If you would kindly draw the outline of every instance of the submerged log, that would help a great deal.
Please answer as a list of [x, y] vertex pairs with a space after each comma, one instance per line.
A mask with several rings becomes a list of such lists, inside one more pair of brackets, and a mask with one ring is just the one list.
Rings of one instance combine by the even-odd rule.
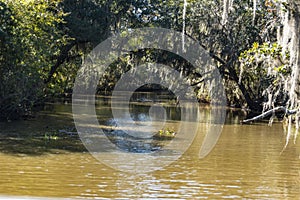
[[262, 119], [274, 113], [279, 112], [284, 112], [285, 115], [292, 115], [297, 113], [298, 109], [296, 109], [290, 110], [285, 107], [281, 106], [277, 107], [273, 109], [267, 111], [257, 116], [250, 119], [242, 120], [241, 123], [247, 123], [257, 120]]

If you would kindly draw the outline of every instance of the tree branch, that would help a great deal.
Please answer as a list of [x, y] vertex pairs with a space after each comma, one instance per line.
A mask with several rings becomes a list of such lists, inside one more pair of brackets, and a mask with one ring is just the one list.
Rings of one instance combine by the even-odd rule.
[[257, 120], [262, 119], [272, 114], [278, 112], [282, 112], [282, 110], [285, 114], [286, 115], [292, 115], [297, 113], [298, 109], [296, 109], [290, 110], [285, 107], [281, 106], [275, 108], [265, 112], [257, 116], [250, 119], [242, 120], [241, 123], [247, 123]]
[[56, 61], [56, 62], [51, 68], [46, 79], [45, 78], [44, 83], [46, 83], [50, 82], [51, 79], [53, 75], [59, 66], [65, 62], [68, 57], [68, 53], [72, 48], [75, 44], [75, 42], [73, 41], [71, 42], [63, 48], [59, 56]]

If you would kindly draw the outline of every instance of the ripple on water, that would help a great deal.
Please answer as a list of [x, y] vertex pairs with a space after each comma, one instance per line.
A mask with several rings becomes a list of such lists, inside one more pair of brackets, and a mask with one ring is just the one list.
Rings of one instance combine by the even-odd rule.
[[[204, 159], [198, 159], [199, 148], [205, 133], [205, 128], [200, 130], [191, 148], [178, 160], [165, 168], [154, 172], [137, 175], [116, 171], [100, 163], [88, 153], [65, 151], [61, 152], [55, 149], [59, 154], [49, 152], [40, 155], [18, 154], [11, 152], [0, 153], [0, 195], [15, 195], [84, 198], [104, 199], [119, 198], [130, 199], [141, 198], [150, 199], [165, 198], [188, 199], [204, 198], [211, 199], [221, 198], [278, 199], [300, 199], [300, 163], [299, 159], [300, 149], [300, 143], [298, 137], [294, 145], [292, 141], [282, 153], [285, 142], [285, 136], [280, 124], [275, 124], [271, 127], [260, 124], [245, 125], [226, 123], [219, 141], [211, 153]], [[48, 123], [50, 126], [64, 124], [67, 120], [71, 124], [72, 119], [64, 117], [66, 119], [55, 120], [59, 112], [55, 112], [55, 117], [51, 116], [51, 120], [45, 118], [37, 123], [37, 121], [28, 121], [19, 126], [23, 129], [29, 125], [31, 131]], [[11, 131], [18, 131], [18, 126], [10, 124], [7, 128]], [[202, 116], [209, 116], [209, 112], [201, 108]], [[68, 108], [64, 107], [63, 112], [68, 112]], [[99, 112], [104, 112], [105, 108], [101, 108]], [[2, 126], [0, 131], [5, 131]]]

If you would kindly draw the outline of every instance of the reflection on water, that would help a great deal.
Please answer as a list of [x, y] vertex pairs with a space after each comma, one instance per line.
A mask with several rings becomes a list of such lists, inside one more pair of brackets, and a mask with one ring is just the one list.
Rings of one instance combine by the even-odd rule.
[[[178, 130], [176, 127], [181, 118], [181, 111], [180, 107], [166, 101], [162, 102], [158, 100], [158, 96], [142, 97], [138, 95], [133, 95], [137, 97], [131, 99], [129, 106], [129, 115], [124, 118], [114, 118], [110, 113], [111, 118], [107, 120], [99, 120], [105, 134], [111, 142], [117, 146], [119, 150], [127, 152], [138, 153], [149, 153], [162, 150], [163, 148], [168, 142], [167, 140], [171, 140]], [[169, 130], [173, 132], [172, 137], [167, 137], [163, 135], [163, 130]], [[115, 108], [120, 110], [122, 106]], [[144, 101], [141, 103], [141, 99]]]
[[[210, 117], [209, 108], [201, 107], [201, 120], [199, 124], [200, 128], [197, 136], [191, 146], [179, 160], [161, 170], [150, 173], [141, 174], [137, 175], [114, 170], [100, 163], [87, 152], [74, 151], [70, 149], [52, 149], [39, 154], [17, 153], [4, 147], [3, 141], [7, 135], [17, 141], [17, 135], [30, 134], [35, 138], [35, 132], [53, 128], [63, 129], [72, 125], [71, 105], [64, 105], [54, 105], [54, 111], [46, 111], [37, 118], [26, 121], [1, 124], [0, 147], [0, 195], [14, 195], [83, 198], [123, 198], [127, 199], [140, 198], [208, 198], [212, 199], [221, 198], [279, 199], [300, 199], [300, 178], [299, 141], [292, 143], [280, 154], [285, 142], [285, 137], [281, 123], [275, 123], [271, 128], [265, 124], [239, 125], [238, 121], [244, 116], [238, 111], [227, 111], [227, 118], [220, 139], [211, 153], [204, 160], [198, 157], [200, 147], [207, 129], [206, 119]], [[104, 123], [111, 118], [111, 114], [108, 101], [98, 101], [97, 106], [97, 113]], [[12, 150], [14, 144], [10, 143]]]

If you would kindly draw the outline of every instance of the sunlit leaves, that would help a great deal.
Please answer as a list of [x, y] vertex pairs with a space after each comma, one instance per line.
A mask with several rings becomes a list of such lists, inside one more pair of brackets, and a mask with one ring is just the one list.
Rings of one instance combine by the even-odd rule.
[[0, 22], [1, 20], [0, 29], [4, 35], [0, 39], [1, 43], [0, 48], [0, 92], [0, 118], [9, 119], [16, 118], [30, 113], [32, 106], [38, 102], [43, 95], [43, 84], [42, 79], [54, 61], [53, 57], [60, 53], [60, 47], [68, 41], [68, 37], [64, 37], [64, 33], [59, 29], [59, 25], [63, 23], [63, 18], [64, 14], [58, 6], [60, 2], [59, 0], [46, 1], [42, 0], [21, 0], [17, 1], [11, 0], [0, 0]]
[[266, 42], [260, 45], [258, 42], [254, 42], [252, 48], [251, 48], [241, 53], [239, 59], [242, 65], [246, 67], [248, 69], [252, 69], [250, 68], [257, 70], [260, 65], [264, 65], [264, 67], [260, 68], [266, 72], [267, 72], [269, 68], [281, 73], [288, 73], [288, 60], [287, 62], [288, 57], [288, 53], [283, 54], [282, 51], [282, 47], [277, 43], [272, 43]]

